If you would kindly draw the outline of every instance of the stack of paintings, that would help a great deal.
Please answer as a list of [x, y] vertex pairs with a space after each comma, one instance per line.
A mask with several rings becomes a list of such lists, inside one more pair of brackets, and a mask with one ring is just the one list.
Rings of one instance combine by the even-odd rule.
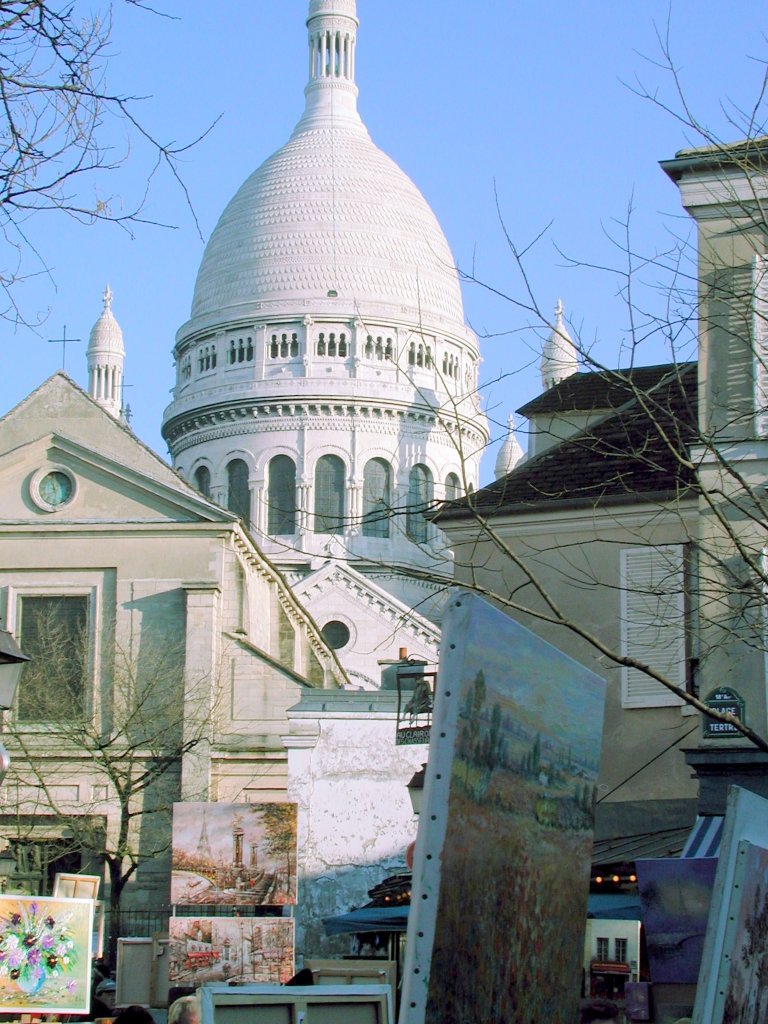
[[173, 829], [172, 904], [188, 916], [174, 916], [170, 922], [169, 980], [176, 985], [196, 985], [208, 982], [282, 983], [293, 974], [294, 950], [294, 919], [277, 915], [281, 908], [297, 903], [297, 806], [293, 804], [256, 804], [179, 803], [174, 805]]

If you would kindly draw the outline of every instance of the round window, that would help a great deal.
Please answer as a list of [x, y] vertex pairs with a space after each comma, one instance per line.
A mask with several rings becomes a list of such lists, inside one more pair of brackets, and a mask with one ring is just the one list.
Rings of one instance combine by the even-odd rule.
[[39, 507], [47, 511], [55, 511], [66, 505], [73, 499], [75, 492], [75, 480], [69, 471], [60, 469], [41, 471], [34, 475], [30, 488], [30, 493], [33, 500]]
[[350, 639], [350, 630], [343, 622], [336, 620], [332, 620], [325, 624], [321, 629], [321, 633], [325, 641], [332, 649], [337, 650], [341, 649], [346, 646]]

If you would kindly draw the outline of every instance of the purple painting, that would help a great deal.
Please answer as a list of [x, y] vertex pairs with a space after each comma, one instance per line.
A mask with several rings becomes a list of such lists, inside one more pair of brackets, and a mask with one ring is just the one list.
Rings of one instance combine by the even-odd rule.
[[651, 978], [654, 983], [696, 984], [698, 977], [717, 862], [717, 858], [667, 858], [638, 860], [636, 866]]

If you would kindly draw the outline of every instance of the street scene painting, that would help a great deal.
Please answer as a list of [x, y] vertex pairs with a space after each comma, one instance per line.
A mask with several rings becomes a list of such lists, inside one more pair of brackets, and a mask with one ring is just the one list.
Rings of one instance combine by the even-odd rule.
[[768, 945], [765, 940], [768, 935], [768, 850], [744, 841], [740, 849], [742, 862], [739, 866], [739, 883], [735, 886], [731, 895], [731, 917], [735, 921], [722, 1024], [763, 1024], [768, 1018]]
[[196, 918], [176, 917], [169, 920], [169, 980], [172, 985], [196, 986], [212, 982], [284, 984], [294, 974], [294, 920], [287, 918], [240, 917]]
[[171, 899], [172, 904], [254, 906], [295, 904], [297, 891], [297, 805], [285, 803], [251, 804], [176, 803], [173, 810], [173, 837]]
[[0, 1011], [18, 1013], [88, 1013], [90, 1003], [91, 943], [94, 904], [92, 900], [8, 895], [0, 895]]
[[[420, 861], [425, 875], [414, 894], [418, 906], [414, 932], [433, 935], [424, 1018], [427, 1024], [476, 1020], [497, 1024], [571, 1024], [577, 1018], [591, 854], [594, 799], [601, 745], [605, 682], [479, 598], [464, 593], [454, 603], [461, 611], [446, 618], [436, 712], [429, 758], [438, 780], [448, 778], [446, 829], [438, 857], [430, 845], [431, 818], [440, 821], [442, 798], [435, 799], [443, 782], [429, 780], [427, 816], [416, 843], [431, 854]], [[430, 892], [437, 895], [435, 922], [427, 922], [428, 909]], [[435, 737], [452, 749], [452, 756], [441, 762]]]

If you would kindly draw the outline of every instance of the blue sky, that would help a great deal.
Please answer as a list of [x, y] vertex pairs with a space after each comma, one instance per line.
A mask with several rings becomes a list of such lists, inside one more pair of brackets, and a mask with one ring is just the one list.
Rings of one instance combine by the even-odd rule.
[[[639, 79], [664, 101], [674, 102], [670, 79], [658, 65], [659, 45], [654, 32], [670, 26], [671, 49], [695, 114], [726, 139], [738, 137], [721, 105], [727, 100], [748, 109], [758, 96], [768, 47], [762, 35], [768, 19], [762, 2], [703, 0], [585, 0], [581, 3], [481, 0], [470, 6], [458, 0], [358, 0], [359, 30], [357, 69], [359, 108], [374, 141], [400, 164], [425, 194], [443, 227], [458, 265], [518, 302], [526, 298], [500, 223], [520, 249], [548, 228], [526, 259], [532, 292], [546, 313], [561, 295], [570, 321], [601, 361], [617, 365], [628, 322], [615, 275], [568, 262], [620, 267], [626, 258], [609, 236], [620, 236], [629, 203], [633, 205], [632, 246], [647, 256], [668, 247], [672, 235], [690, 232], [675, 190], [656, 162], [701, 138], [630, 88]], [[161, 18], [117, 3], [108, 80], [115, 90], [147, 98], [140, 107], [145, 123], [163, 140], [189, 141], [220, 117], [206, 139], [186, 154], [180, 168], [205, 239], [225, 205], [248, 174], [287, 139], [302, 110], [307, 68], [305, 37], [306, 0], [234, 0], [224, 8], [204, 0], [155, 0], [155, 6], [175, 18]], [[4, 353], [0, 410], [9, 409], [61, 365], [61, 348], [45, 342], [66, 332], [83, 340], [68, 347], [66, 370], [85, 386], [85, 345], [108, 281], [126, 341], [126, 391], [137, 435], [165, 456], [159, 425], [173, 379], [171, 352], [176, 330], [187, 318], [203, 244], [178, 188], [162, 173], [153, 182], [145, 214], [176, 228], [139, 227], [134, 237], [114, 226], [84, 227], [52, 213], [29, 219], [25, 229], [49, 269], [20, 287], [16, 297], [29, 318], [42, 312], [47, 318], [37, 331], [0, 324]], [[486, 404], [495, 437], [511, 411], [539, 392], [534, 317], [480, 286], [464, 286], [466, 317], [481, 337]], [[149, 165], [148, 154], [118, 126], [110, 126], [115, 152], [131, 151], [123, 169], [100, 183], [99, 193], [119, 208], [141, 193]], [[662, 346], [652, 338], [637, 358], [646, 364], [667, 358]], [[649, 289], [641, 299], [662, 308], [665, 293]], [[483, 479], [492, 478], [493, 451], [484, 464]]]

